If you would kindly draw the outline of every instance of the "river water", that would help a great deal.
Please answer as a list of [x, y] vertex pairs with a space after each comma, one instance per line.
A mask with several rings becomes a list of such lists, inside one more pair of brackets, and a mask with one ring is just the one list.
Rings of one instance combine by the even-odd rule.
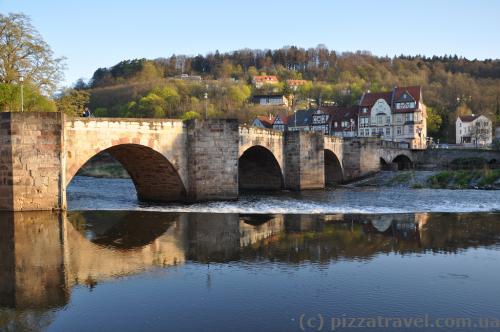
[[244, 195], [239, 201], [183, 205], [150, 205], [137, 202], [133, 186], [128, 180], [111, 180], [77, 177], [69, 188], [68, 197], [70, 211], [62, 214], [47, 212], [0, 214], [0, 330], [13, 331], [147, 331], [388, 331], [500, 331], [500, 191], [383, 189], [379, 188], [346, 188], [298, 193]]

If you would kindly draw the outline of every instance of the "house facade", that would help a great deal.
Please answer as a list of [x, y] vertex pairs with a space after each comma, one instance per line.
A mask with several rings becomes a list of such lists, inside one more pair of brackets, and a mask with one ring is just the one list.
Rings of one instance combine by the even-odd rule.
[[313, 113], [311, 123], [311, 130], [321, 132], [328, 135], [343, 137], [353, 137], [357, 136], [358, 111], [358, 107], [322, 106]]
[[296, 79], [288, 79], [290, 80], [286, 80], [287, 85], [292, 89], [290, 90], [296, 91], [300, 88], [299, 87], [304, 85], [308, 82], [306, 80]]
[[483, 115], [469, 115], [465, 116], [459, 116], [456, 121], [456, 144], [458, 144], [469, 147], [483, 147], [492, 143], [493, 138], [492, 125], [492, 121]]
[[288, 107], [289, 105], [288, 100], [285, 96], [281, 94], [276, 94], [278, 95], [255, 95], [253, 98], [253, 102], [254, 104], [258, 104], [264, 106], [281, 106]]
[[383, 139], [388, 140], [408, 143], [409, 147], [415, 149], [422, 149], [426, 147], [427, 135], [427, 118], [426, 107], [423, 102], [421, 86], [412, 86], [408, 87], [395, 87], [392, 91], [375, 93], [364, 93], [359, 103], [358, 126], [358, 136], [363, 137], [379, 137]]
[[279, 114], [274, 119], [273, 126], [272, 124], [272, 129], [276, 130], [285, 131], [288, 129], [288, 121], [289, 117], [287, 115]]

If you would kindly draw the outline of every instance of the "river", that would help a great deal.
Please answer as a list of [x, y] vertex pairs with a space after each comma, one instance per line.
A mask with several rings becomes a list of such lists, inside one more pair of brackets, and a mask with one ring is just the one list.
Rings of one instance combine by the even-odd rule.
[[454, 331], [500, 330], [500, 212], [500, 191], [373, 188], [339, 188], [319, 191], [247, 194], [237, 201], [190, 204], [145, 204], [137, 202], [133, 186], [129, 180], [112, 180], [77, 177], [68, 189], [69, 211], [65, 213], [41, 212], [0, 214], [0, 330], [99, 331], [327, 331], [335, 330], [398, 331], [429, 331], [445, 325]]

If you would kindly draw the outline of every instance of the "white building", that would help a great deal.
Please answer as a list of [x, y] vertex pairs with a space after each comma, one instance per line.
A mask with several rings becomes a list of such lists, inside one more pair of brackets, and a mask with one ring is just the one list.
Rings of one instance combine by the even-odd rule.
[[482, 115], [469, 115], [465, 116], [459, 116], [456, 121], [456, 144], [460, 144], [469, 147], [482, 147], [488, 145], [492, 143], [492, 121], [486, 117]]
[[253, 100], [254, 104], [258, 104], [264, 106], [281, 106], [288, 107], [288, 100], [285, 96], [281, 94], [276, 94], [278, 95], [254, 95]]
[[426, 107], [423, 103], [422, 92], [420, 86], [412, 86], [408, 87], [396, 87], [392, 91], [376, 93], [365, 93], [360, 100], [358, 120], [358, 136], [363, 137], [381, 137], [382, 139], [408, 143], [409, 147], [413, 149], [422, 149], [426, 147], [427, 133], [427, 118]]

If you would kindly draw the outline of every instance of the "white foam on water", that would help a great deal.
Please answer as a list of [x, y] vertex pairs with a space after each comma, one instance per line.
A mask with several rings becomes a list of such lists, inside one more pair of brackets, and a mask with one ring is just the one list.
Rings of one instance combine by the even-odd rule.
[[344, 188], [333, 190], [305, 191], [300, 193], [292, 192], [283, 192], [272, 194], [256, 194], [244, 195], [235, 201], [223, 201], [189, 204], [146, 204], [138, 202], [133, 184], [127, 180], [119, 180], [99, 179], [78, 177], [68, 189], [68, 203], [71, 210], [134, 210], [176, 212], [218, 213], [279, 214], [342, 214], [346, 213], [367, 214], [438, 212], [485, 212], [500, 211], [500, 191], [466, 190], [401, 189], [397, 188]]

